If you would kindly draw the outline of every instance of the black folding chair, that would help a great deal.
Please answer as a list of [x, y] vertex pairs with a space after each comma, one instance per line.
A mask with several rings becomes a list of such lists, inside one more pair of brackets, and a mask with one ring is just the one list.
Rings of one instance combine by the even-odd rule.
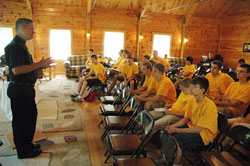
[[[125, 88], [116, 99], [112, 105], [110, 104], [101, 104], [99, 108], [100, 108], [100, 115], [105, 116], [103, 117], [108, 116], [117, 116], [122, 114], [126, 106], [127, 106], [131, 96], [131, 93], [127, 90], [129, 89]], [[102, 123], [103, 123], [104, 117], [98, 125], [99, 128]], [[120, 105], [119, 107], [120, 103], [119, 101], [123, 102], [122, 103], [121, 107]], [[130, 105], [132, 102], [133, 101], [130, 101]]]
[[[118, 158], [114, 160], [114, 165], [117, 166], [150, 166], [161, 165], [172, 166], [176, 157], [177, 153], [177, 144], [174, 138], [170, 135], [165, 130], [161, 129], [154, 132], [153, 132], [152, 136], [143, 146], [137, 153], [130, 156], [130, 158]], [[157, 150], [158, 148], [162, 156], [162, 159], [156, 163], [155, 161], [149, 158], [139, 158], [141, 154], [141, 151], [145, 150], [144, 148], [149, 144], [147, 143], [151, 143], [156, 146]]]
[[[137, 152], [144, 143], [144, 142], [150, 135], [152, 131], [152, 129], [154, 125], [154, 121], [151, 115], [145, 110], [141, 112], [140, 112], [131, 123], [126, 130], [120, 134], [111, 134], [107, 136], [108, 149], [104, 155], [109, 154], [108, 155], [104, 163], [107, 163], [108, 159], [112, 156], [121, 155], [127, 155], [136, 154]], [[135, 129], [134, 130], [133, 129], [131, 133], [131, 128]]]
[[129, 110], [131, 112], [131, 116], [108, 116], [104, 117], [104, 126], [105, 130], [101, 138], [103, 140], [106, 136], [111, 130], [123, 130], [127, 128], [132, 121], [132, 119], [136, 116], [138, 111], [139, 111], [140, 106], [140, 102], [139, 101], [135, 103], [134, 100], [137, 100], [133, 96], [124, 108], [120, 113], [121, 115], [125, 110]]

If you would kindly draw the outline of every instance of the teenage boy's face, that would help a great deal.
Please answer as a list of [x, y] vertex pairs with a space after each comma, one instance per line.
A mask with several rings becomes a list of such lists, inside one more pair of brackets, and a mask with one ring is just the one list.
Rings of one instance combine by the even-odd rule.
[[163, 73], [159, 72], [156, 68], [153, 68], [152, 72], [152, 76], [156, 78], [160, 77], [162, 74]]
[[131, 65], [133, 61], [133, 60], [129, 58], [130, 59], [127, 59], [128, 64]]
[[217, 64], [212, 64], [211, 67], [211, 73], [214, 75], [220, 74], [219, 73], [220, 70]]
[[95, 58], [91, 58], [92, 63], [96, 64], [97, 63], [97, 59]]
[[191, 89], [191, 93], [195, 96], [198, 95], [203, 94], [203, 89], [201, 89], [199, 84], [194, 85], [196, 84], [191, 84], [190, 89]]
[[148, 72], [148, 70], [146, 66], [142, 66], [142, 71], [145, 76]]
[[144, 56], [142, 60], [144, 63], [148, 62], [150, 61], [146, 58]]
[[184, 94], [191, 94], [191, 92], [190, 87], [185, 87], [181, 85], [179, 85], [179, 86], [181, 90]]
[[158, 58], [158, 53], [157, 52], [153, 52], [153, 56], [154, 58]]
[[238, 79], [240, 80], [244, 79], [243, 80], [247, 78], [249, 75], [249, 73], [247, 73], [247, 69], [246, 68], [238, 67], [236, 71]]

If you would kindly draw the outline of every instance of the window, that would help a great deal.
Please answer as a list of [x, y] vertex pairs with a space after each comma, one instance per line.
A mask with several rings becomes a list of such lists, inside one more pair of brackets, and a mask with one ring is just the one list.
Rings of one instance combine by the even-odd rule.
[[122, 32], [105, 32], [104, 45], [104, 54], [106, 57], [110, 57], [114, 60], [117, 60], [119, 57], [119, 51], [124, 48], [124, 33]]
[[12, 28], [2, 27], [0, 27], [0, 56], [5, 54], [4, 49], [11, 41], [13, 38], [13, 32]]
[[71, 54], [71, 34], [70, 30], [50, 30], [50, 56], [56, 60], [66, 60]]
[[166, 35], [154, 34], [153, 39], [153, 50], [157, 50], [158, 51], [158, 55], [163, 58], [164, 58], [165, 54], [169, 55], [167, 56], [170, 57], [170, 45], [171, 37], [170, 35]]

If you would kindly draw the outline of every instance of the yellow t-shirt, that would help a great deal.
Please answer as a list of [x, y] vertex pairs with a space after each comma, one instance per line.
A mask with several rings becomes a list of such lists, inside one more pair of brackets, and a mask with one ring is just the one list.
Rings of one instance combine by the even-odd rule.
[[228, 107], [233, 113], [235, 117], [236, 117], [243, 114], [250, 103], [250, 85], [249, 83], [241, 84], [238, 82], [234, 82], [230, 84], [225, 93], [226, 96], [230, 98], [236, 99], [244, 103], [244, 104], [239, 107]]
[[169, 61], [161, 57], [156, 58], [158, 59], [152, 58], [150, 59], [156, 63], [160, 63], [164, 65], [165, 67], [165, 71], [167, 71], [169, 67], [170, 63], [169, 65]]
[[214, 77], [212, 74], [213, 73], [208, 73], [205, 77], [208, 79], [209, 83], [209, 87], [207, 91], [208, 96], [212, 99], [215, 100], [220, 98], [225, 92], [228, 87], [234, 81], [228, 74], [222, 73], [218, 73], [220, 74]]
[[192, 78], [192, 77], [195, 72], [195, 67], [192, 65], [185, 65], [182, 71], [185, 72], [189, 72], [191, 73], [184, 78]]
[[94, 72], [96, 76], [98, 74], [99, 74], [98, 77], [99, 81], [100, 80], [103, 84], [106, 79], [106, 71], [104, 67], [101, 63], [98, 62], [95, 66], [95, 64], [92, 64], [91, 68], [91, 72]]
[[196, 100], [194, 97], [189, 99], [187, 103], [185, 108], [186, 112], [185, 113], [185, 117], [190, 119], [189, 123], [188, 121], [188, 126], [191, 128], [196, 128], [194, 127], [199, 126], [203, 128], [200, 133], [200, 135], [203, 141], [204, 145], [206, 145], [213, 141], [217, 134], [218, 124], [217, 126], [218, 120], [217, 122], [218, 114], [217, 108], [216, 106], [212, 100], [206, 97], [200, 102], [198, 104]]
[[145, 79], [144, 83], [142, 87], [146, 87], [148, 91], [152, 91], [150, 92], [155, 93], [156, 79], [151, 75], [150, 77], [146, 76]]
[[159, 81], [156, 80], [156, 84], [155, 88], [156, 92], [156, 95], [158, 95], [162, 96], [162, 100], [169, 103], [170, 104], [174, 103], [176, 100], [176, 90], [174, 85], [170, 79], [164, 75], [163, 74], [163, 78]]
[[188, 100], [194, 96], [190, 95], [187, 95], [182, 92], [181, 92], [177, 100], [173, 105], [171, 108], [171, 111], [176, 112], [186, 113], [185, 112], [184, 106], [185, 108], [187, 101]]
[[122, 67], [121, 68], [121, 74], [125, 74], [127, 79], [131, 79], [134, 75], [139, 73], [138, 66], [133, 62], [130, 66], [128, 63], [124, 63]]
[[89, 68], [91, 68], [92, 63], [91, 56], [89, 56], [87, 60], [85, 65]]
[[125, 58], [127, 57], [123, 56], [119, 58], [117, 62], [112, 66], [115, 68], [117, 68], [124, 59], [127, 59]]
[[118, 67], [117, 68], [118, 71], [121, 71], [122, 68], [125, 63], [127, 63], [127, 59], [123, 59], [120, 63]]

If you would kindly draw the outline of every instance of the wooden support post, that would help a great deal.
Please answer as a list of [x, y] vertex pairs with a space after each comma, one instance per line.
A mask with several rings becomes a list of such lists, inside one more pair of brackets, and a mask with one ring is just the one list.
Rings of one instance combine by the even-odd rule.
[[86, 23], [86, 53], [87, 55], [90, 48], [90, 37], [92, 36], [87, 36], [87, 34], [90, 34], [90, 18], [91, 6], [92, 0], [88, 0], [87, 3], [87, 8]]
[[186, 33], [185, 31], [186, 29], [186, 18], [184, 18], [183, 21], [182, 30], [181, 43], [181, 53], [180, 57], [183, 58], [184, 50], [184, 41]]

